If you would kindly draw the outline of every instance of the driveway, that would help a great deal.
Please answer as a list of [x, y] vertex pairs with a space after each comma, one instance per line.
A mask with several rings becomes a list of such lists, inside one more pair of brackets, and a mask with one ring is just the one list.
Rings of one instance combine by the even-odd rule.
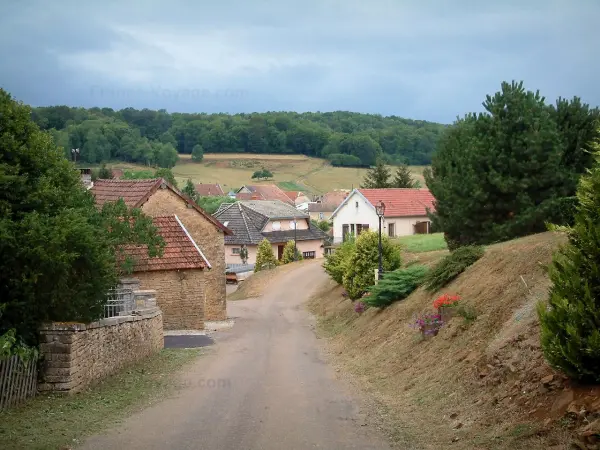
[[310, 261], [289, 272], [279, 275], [262, 298], [231, 302], [229, 314], [237, 320], [234, 328], [211, 335], [216, 342], [208, 355], [199, 359], [184, 375], [183, 387], [176, 396], [150, 407], [126, 420], [120, 427], [89, 439], [83, 445], [83, 449], [96, 450], [111, 448], [132, 450], [199, 449], [237, 450], [372, 449], [389, 450], [386, 439], [364, 423], [364, 414], [350, 386], [336, 378], [335, 372], [324, 360], [312, 328], [312, 319], [302, 306], [326, 276], [318, 261]]

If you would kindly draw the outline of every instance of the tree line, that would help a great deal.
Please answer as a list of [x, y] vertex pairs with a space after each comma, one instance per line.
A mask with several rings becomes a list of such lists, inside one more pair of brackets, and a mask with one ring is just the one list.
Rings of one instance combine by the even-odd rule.
[[156, 110], [128, 108], [116, 111], [109, 108], [76, 108], [65, 106], [33, 108], [32, 117], [42, 130], [50, 131], [57, 144], [64, 149], [65, 157], [72, 158], [71, 149], [80, 149], [78, 157], [81, 162], [93, 164], [114, 159], [168, 168], [175, 165], [178, 154], [192, 154], [194, 160], [201, 161], [203, 153], [238, 153], [303, 154], [309, 156], [326, 158], [335, 166], [371, 166], [381, 157], [385, 162], [395, 164], [426, 165], [430, 163], [439, 138], [446, 126], [440, 124], [397, 117], [347, 112], [310, 113], [276, 112], [240, 114], [169, 113], [165, 110]]

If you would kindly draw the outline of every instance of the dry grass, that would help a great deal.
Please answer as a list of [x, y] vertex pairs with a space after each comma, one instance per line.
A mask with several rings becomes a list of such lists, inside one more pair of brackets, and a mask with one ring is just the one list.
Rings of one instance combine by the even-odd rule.
[[[183, 186], [188, 178], [195, 183], [220, 183], [226, 192], [231, 189], [238, 188], [244, 184], [279, 183], [294, 185], [309, 193], [323, 193], [338, 189], [347, 189], [359, 187], [368, 169], [332, 167], [323, 159], [308, 157], [304, 155], [237, 154], [206, 154], [202, 163], [193, 162], [190, 155], [180, 155], [178, 163], [172, 170], [178, 183]], [[251, 179], [252, 174], [263, 167], [270, 170], [274, 175], [272, 180], [259, 182]], [[127, 163], [108, 164], [112, 167], [136, 170], [148, 170], [145, 166]], [[415, 166], [411, 168], [416, 178], [424, 185], [422, 174], [424, 166]], [[392, 173], [394, 168], [390, 167]]]
[[561, 418], [567, 405], [552, 409], [557, 393], [540, 391], [542, 377], [553, 372], [544, 362], [539, 344], [539, 333], [535, 305], [546, 298], [549, 283], [543, 266], [550, 262], [552, 252], [563, 240], [562, 236], [550, 232], [488, 247], [484, 256], [449, 285], [444, 292], [461, 294], [465, 304], [474, 308], [479, 316], [469, 325], [458, 317], [451, 320], [436, 337], [423, 341], [419, 333], [410, 326], [415, 314], [433, 310], [431, 304], [438, 294], [430, 295], [421, 288], [406, 299], [384, 310], [369, 309], [361, 317], [354, 313], [350, 302], [341, 297], [341, 288], [330, 282], [311, 302], [311, 308], [320, 318], [321, 331], [331, 338], [331, 349], [335, 359], [363, 386], [374, 394], [386, 407], [402, 429], [408, 428], [415, 439], [416, 448], [435, 449], [451, 447], [457, 449], [544, 449], [556, 445], [563, 445], [568, 439], [569, 432], [558, 424], [550, 428], [544, 426], [544, 420], [549, 417], [553, 420]]

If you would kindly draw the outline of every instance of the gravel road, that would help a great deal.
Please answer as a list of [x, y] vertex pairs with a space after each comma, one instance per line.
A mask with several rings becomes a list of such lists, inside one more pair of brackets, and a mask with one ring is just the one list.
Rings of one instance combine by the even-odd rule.
[[324, 360], [313, 330], [313, 321], [303, 305], [326, 276], [317, 260], [300, 264], [298, 268], [282, 274], [274, 280], [262, 298], [230, 302], [228, 314], [236, 320], [234, 328], [213, 334], [216, 342], [209, 354], [195, 362], [177, 383], [182, 385], [176, 395], [150, 407], [124, 421], [120, 426], [103, 434], [89, 438], [83, 445], [83, 449], [96, 450], [111, 448], [132, 450], [201, 449], [235, 450], [374, 449], [389, 449], [386, 439], [365, 422], [365, 415], [355, 394], [347, 383], [337, 378], [334, 370]]

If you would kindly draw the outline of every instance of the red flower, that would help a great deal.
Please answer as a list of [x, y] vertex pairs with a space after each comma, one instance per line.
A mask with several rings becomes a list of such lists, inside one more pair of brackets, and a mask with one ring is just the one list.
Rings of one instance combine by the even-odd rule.
[[439, 297], [433, 302], [433, 306], [435, 309], [439, 309], [440, 307], [447, 306], [452, 306], [459, 302], [461, 298], [459, 295], [454, 295], [444, 294]]

